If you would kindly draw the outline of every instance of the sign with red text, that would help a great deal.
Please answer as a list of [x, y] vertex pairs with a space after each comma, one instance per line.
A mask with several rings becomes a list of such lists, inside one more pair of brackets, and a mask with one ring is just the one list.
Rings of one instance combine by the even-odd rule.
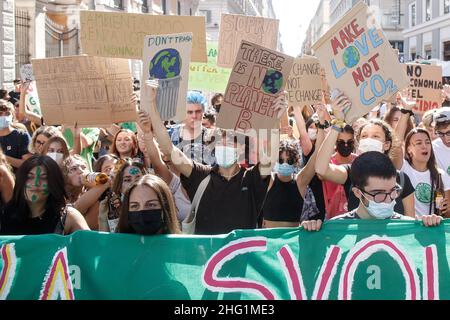
[[314, 104], [322, 101], [323, 94], [322, 89], [322, 82], [321, 69], [319, 61], [316, 57], [304, 55], [295, 59], [293, 65], [286, 87], [286, 91], [288, 92], [288, 98], [290, 105], [305, 105]]
[[217, 61], [218, 66], [226, 68], [232, 68], [234, 63], [242, 41], [244, 40], [273, 50], [277, 49], [279, 30], [279, 20], [252, 16], [228, 14], [222, 14], [221, 19], [219, 35], [219, 49]]
[[422, 114], [429, 110], [440, 108], [442, 105], [442, 91], [443, 87], [442, 80], [442, 66], [419, 64], [411, 64], [409, 63], [404, 65], [408, 77], [410, 81], [409, 86], [411, 93], [411, 98], [416, 99], [416, 105], [413, 110], [416, 114]]
[[312, 47], [325, 70], [327, 80], [332, 90], [336, 88], [343, 92], [350, 100], [352, 104], [347, 109], [345, 120], [349, 124], [368, 113], [377, 105], [408, 85], [408, 79], [390, 44], [377, 24], [374, 12], [364, 2], [359, 2], [337, 23], [321, 38]]
[[217, 127], [225, 129], [242, 130], [244, 131], [252, 129], [268, 129], [277, 128], [279, 121], [276, 113], [273, 107], [273, 102], [278, 95], [283, 92], [292, 67], [294, 58], [278, 52], [260, 46], [246, 41], [242, 41], [227, 87], [222, 105], [217, 120]]

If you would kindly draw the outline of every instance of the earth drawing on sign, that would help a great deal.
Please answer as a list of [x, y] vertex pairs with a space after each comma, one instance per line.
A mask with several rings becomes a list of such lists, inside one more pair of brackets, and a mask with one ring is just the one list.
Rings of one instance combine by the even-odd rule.
[[268, 69], [264, 78], [262, 85], [262, 89], [265, 93], [274, 94], [278, 93], [280, 90], [282, 86], [283, 82], [283, 77], [282, 73], [273, 69]]

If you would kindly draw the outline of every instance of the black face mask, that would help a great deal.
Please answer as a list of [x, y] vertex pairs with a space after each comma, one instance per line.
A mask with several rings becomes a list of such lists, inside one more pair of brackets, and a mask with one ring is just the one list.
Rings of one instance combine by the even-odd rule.
[[214, 105], [214, 107], [215, 111], [216, 109], [216, 112], [219, 112], [221, 107], [221, 104], [218, 104]]
[[347, 157], [351, 154], [354, 149], [354, 142], [345, 143], [341, 141], [338, 141], [336, 145], [337, 152], [343, 157]]
[[128, 222], [131, 228], [134, 229], [137, 234], [148, 235], [153, 235], [157, 233], [163, 226], [162, 209], [156, 209], [152, 210], [147, 210], [135, 211], [129, 212], [128, 217]]

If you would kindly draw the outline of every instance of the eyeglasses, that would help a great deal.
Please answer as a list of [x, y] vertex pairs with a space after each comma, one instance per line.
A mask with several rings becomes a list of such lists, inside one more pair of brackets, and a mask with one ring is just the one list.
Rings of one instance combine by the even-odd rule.
[[36, 144], [40, 145], [41, 146], [42, 146], [46, 143], [39, 140], [36, 140]]
[[336, 141], [338, 142], [336, 143], [341, 144], [345, 144], [347, 145], [354, 144], [354, 140], [349, 140], [347, 141], [340, 139]]
[[[288, 159], [287, 162], [289, 165], [293, 165], [295, 162], [296, 161], [292, 159]], [[282, 164], [286, 161], [285, 160], [281, 158], [279, 158], [279, 163]]]
[[401, 195], [402, 190], [401, 186], [397, 185], [396, 185], [392, 191], [388, 192], [381, 192], [371, 193], [359, 188], [360, 189], [362, 193], [367, 194], [373, 197], [373, 201], [377, 203], [381, 203], [385, 201], [388, 195], [392, 201], [399, 197], [400, 193]]
[[441, 136], [441, 138], [445, 136], [446, 137], [450, 137], [450, 131], [444, 132], [437, 131], [436, 133], [440, 138]]

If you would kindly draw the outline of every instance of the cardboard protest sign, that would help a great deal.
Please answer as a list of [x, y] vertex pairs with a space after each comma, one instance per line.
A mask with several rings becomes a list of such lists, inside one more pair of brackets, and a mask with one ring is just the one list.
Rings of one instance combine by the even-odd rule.
[[208, 60], [207, 64], [203, 63], [192, 62], [190, 65], [189, 78], [189, 82], [188, 84], [189, 90], [197, 90], [224, 93], [231, 73], [231, 68], [222, 68], [217, 66], [218, 44], [217, 42], [207, 41], [207, 52]]
[[168, 120], [174, 118], [180, 120], [185, 118], [186, 102], [186, 95], [188, 82], [189, 66], [192, 44], [192, 33], [181, 33], [183, 34], [156, 35], [146, 36], [143, 51], [143, 66], [141, 104], [143, 110], [149, 111], [150, 103], [145, 82], [147, 80], [159, 79], [159, 86], [157, 92], [157, 107], [162, 120]]
[[273, 101], [279, 93], [283, 91], [292, 67], [294, 58], [243, 40], [241, 44], [227, 87], [224, 98], [217, 120], [217, 127], [225, 129], [243, 130], [256, 129], [270, 129], [278, 127], [277, 115], [272, 107]]
[[411, 90], [411, 97], [416, 99], [416, 105], [413, 110], [415, 113], [422, 114], [426, 111], [442, 107], [441, 91], [443, 87], [442, 80], [442, 66], [419, 64], [408, 64], [410, 63], [404, 65], [407, 75], [410, 80], [409, 87]]
[[136, 121], [136, 106], [131, 102], [132, 88], [131, 74], [127, 60], [85, 56], [62, 57], [32, 60], [33, 70], [35, 75], [43, 117], [46, 125], [72, 124], [76, 122], [81, 126], [87, 127], [92, 126], [111, 125], [112, 123], [132, 121]]
[[237, 15], [229, 14], [222, 14], [219, 35], [219, 49], [217, 61], [217, 66], [228, 68], [232, 68], [238, 51], [243, 40], [274, 50], [276, 50], [278, 41], [279, 31], [279, 20], [252, 16]]
[[24, 64], [26, 65], [22, 65], [20, 69], [21, 78], [22, 82], [31, 81], [35, 80], [33, 73], [32, 66], [31, 64]]
[[295, 59], [292, 68], [291, 73], [287, 82], [286, 88], [290, 105], [300, 105], [300, 106], [318, 103], [322, 101], [322, 81], [321, 70], [319, 61], [316, 57], [304, 55]]
[[346, 113], [345, 121], [350, 124], [355, 120], [366, 114], [382, 101], [388, 99], [394, 94], [408, 85], [408, 81], [405, 73], [395, 54], [381, 29], [376, 23], [375, 15], [365, 3], [359, 2], [337, 23], [321, 38], [313, 45], [313, 49], [325, 70], [328, 83], [332, 89], [337, 88], [344, 92], [349, 98], [352, 103], [350, 110]]
[[28, 86], [25, 98], [25, 107], [29, 110], [37, 114], [42, 115], [42, 112], [40, 107], [40, 103], [37, 90], [36, 81], [32, 81]]
[[191, 32], [193, 36], [193, 45], [192, 60], [198, 62], [207, 62], [206, 47], [205, 17], [201, 16], [155, 15], [143, 14], [101, 12], [95, 11], [80, 11], [81, 34], [80, 36], [83, 53], [95, 56], [100, 56], [118, 58], [141, 59], [142, 55], [144, 39], [146, 35], [155, 35], [170, 34], [186, 32]]

